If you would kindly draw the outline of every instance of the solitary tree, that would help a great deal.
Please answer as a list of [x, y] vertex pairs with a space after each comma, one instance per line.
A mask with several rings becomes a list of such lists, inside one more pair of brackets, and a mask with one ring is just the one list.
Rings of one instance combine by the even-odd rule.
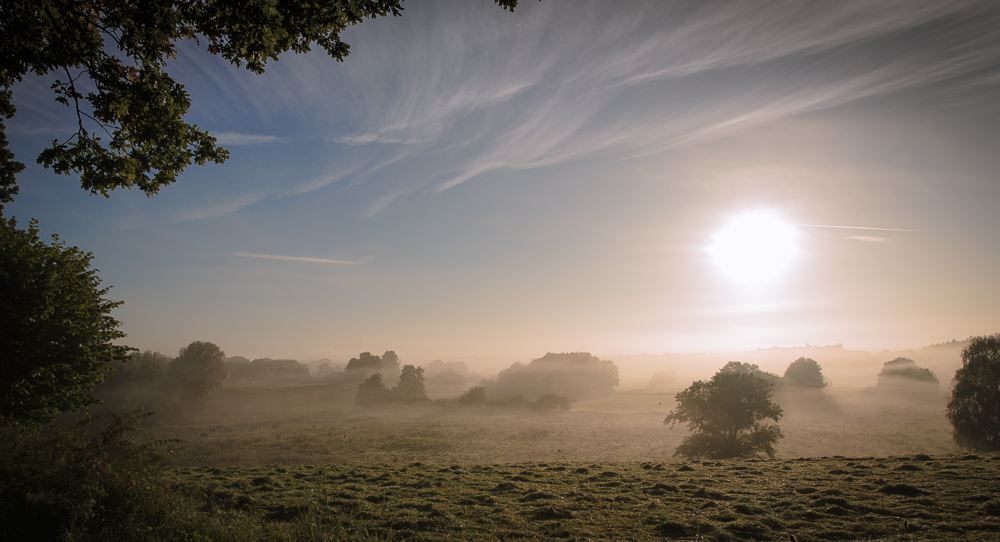
[[[401, 0], [327, 0], [321, 3], [296, 0], [249, 2], [234, 0], [145, 0], [137, 2], [78, 0], [5, 0], [0, 15], [0, 208], [17, 194], [16, 175], [25, 168], [8, 149], [3, 120], [14, 116], [11, 88], [28, 75], [56, 74], [54, 100], [72, 109], [75, 131], [55, 141], [39, 155], [37, 162], [61, 174], [79, 174], [83, 189], [107, 196], [112, 189], [136, 187], [150, 196], [171, 182], [190, 164], [222, 163], [229, 155], [208, 132], [183, 120], [191, 104], [188, 92], [167, 71], [168, 61], [177, 59], [175, 46], [181, 40], [197, 40], [211, 53], [258, 74], [263, 72], [267, 63], [285, 52], [305, 53], [316, 43], [339, 62], [349, 54], [349, 46], [340, 39], [342, 31], [367, 19], [401, 14]], [[494, 0], [497, 4], [512, 11], [518, 0]]]
[[393, 393], [396, 400], [405, 401], [412, 401], [427, 400], [428, 398], [425, 388], [424, 377], [424, 368], [412, 365], [403, 365], [399, 381], [393, 389]]
[[823, 376], [821, 367], [816, 361], [810, 358], [801, 357], [789, 365], [784, 374], [782, 382], [787, 385], [803, 388], [809, 388], [822, 389], [828, 386], [828, 383]]
[[180, 349], [179, 356], [172, 361], [168, 370], [168, 376], [181, 394], [196, 399], [202, 398], [213, 390], [221, 386], [221, 381], [226, 377], [226, 370], [224, 360], [225, 354], [218, 346], [210, 342], [195, 341]]
[[15, 421], [49, 421], [62, 412], [78, 410], [97, 402], [89, 393], [111, 370], [113, 362], [126, 361], [132, 349], [113, 343], [126, 335], [119, 329], [121, 324], [109, 314], [120, 303], [104, 298], [109, 289], [100, 287], [101, 281], [90, 265], [93, 255], [74, 247], [68, 247], [53, 234], [51, 245], [40, 239], [36, 221], [29, 222], [28, 230], [17, 229], [15, 220], [0, 217], [0, 418]]
[[947, 405], [946, 415], [953, 428], [953, 439], [960, 448], [975, 451], [1000, 451], [1000, 333], [992, 335], [972, 338], [970, 344], [961, 352], [962, 366], [956, 371], [953, 388]]
[[762, 420], [771, 419], [777, 422], [782, 415], [782, 408], [771, 401], [774, 384], [752, 373], [720, 370], [710, 381], [696, 381], [688, 388], [676, 394], [677, 408], [671, 411], [665, 419], [664, 424], [686, 423], [693, 432], [686, 437], [675, 451], [675, 455], [691, 458], [703, 458], [720, 459], [757, 456], [761, 453], [773, 458], [774, 452], [773, 445], [783, 436], [777, 424], [763, 424]]

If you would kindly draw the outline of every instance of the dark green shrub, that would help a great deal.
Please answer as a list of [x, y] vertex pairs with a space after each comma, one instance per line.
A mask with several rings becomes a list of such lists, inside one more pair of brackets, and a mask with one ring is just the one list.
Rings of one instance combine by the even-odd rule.
[[178, 513], [178, 509], [185, 501], [170, 497], [170, 489], [158, 475], [162, 448], [169, 441], [153, 441], [142, 437], [139, 432], [139, 420], [148, 415], [137, 412], [126, 415], [111, 414], [97, 418], [88, 418], [68, 424], [41, 425], [8, 423], [0, 427], [0, 469], [4, 487], [0, 494], [0, 524], [5, 525], [5, 536], [12, 540], [119, 540], [168, 538], [181, 529], [189, 515]]

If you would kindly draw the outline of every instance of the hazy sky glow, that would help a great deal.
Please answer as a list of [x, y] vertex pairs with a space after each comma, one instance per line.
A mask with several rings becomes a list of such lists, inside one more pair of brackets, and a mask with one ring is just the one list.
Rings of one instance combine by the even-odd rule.
[[[190, 168], [177, 183], [150, 199], [135, 191], [89, 198], [74, 178], [57, 177], [33, 162], [47, 141], [73, 132], [70, 112], [52, 101], [48, 80], [28, 80], [14, 88], [18, 115], [8, 125], [13, 150], [30, 168], [20, 177], [21, 193], [5, 211], [96, 254], [95, 265], [117, 300], [130, 345], [172, 353], [194, 339], [216, 341], [229, 355], [345, 359], [362, 351], [396, 350], [405, 361], [480, 355], [538, 357], [549, 351], [589, 351], [602, 356], [838, 343], [857, 349], [901, 348], [1000, 331], [1000, 212], [1000, 152], [1000, 4], [993, 2], [644, 2], [524, 1], [512, 16], [489, 1], [406, 1], [403, 17], [363, 23], [344, 35], [353, 53], [340, 65], [321, 52], [285, 56], [259, 77], [185, 43], [171, 69], [193, 96], [192, 121], [214, 132], [233, 153], [226, 165]], [[794, 242], [770, 260], [789, 259], [761, 281], [733, 280], [733, 266], [714, 265], [711, 245], [732, 221], [763, 211], [781, 219]]]

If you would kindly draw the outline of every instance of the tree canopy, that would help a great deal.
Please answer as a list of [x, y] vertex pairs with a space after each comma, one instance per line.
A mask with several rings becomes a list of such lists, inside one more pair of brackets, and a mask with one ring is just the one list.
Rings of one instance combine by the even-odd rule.
[[[234, 65], [259, 74], [283, 52], [306, 53], [316, 44], [339, 62], [349, 54], [349, 45], [341, 40], [342, 31], [365, 20], [402, 14], [401, 0], [330, 0], [323, 2], [264, 0], [252, 3], [235, 0], [145, 0], [139, 3], [116, 0], [6, 0], [0, 13], [0, 181], [0, 209], [17, 194], [16, 175], [25, 168], [8, 149], [4, 121], [16, 115], [11, 88], [29, 74], [54, 76], [55, 101], [72, 109], [76, 131], [54, 141], [38, 155], [37, 162], [63, 175], [79, 175], [84, 190], [106, 196], [114, 189], [136, 187], [151, 196], [175, 180], [190, 164], [222, 163], [229, 155], [206, 130], [184, 121], [191, 104], [189, 93], [167, 72], [168, 62], [176, 59], [176, 44], [183, 40], [195, 40], [214, 55], [220, 55]], [[513, 12], [518, 0], [494, 0], [500, 6]]]
[[49, 421], [62, 412], [78, 410], [97, 402], [89, 393], [112, 369], [112, 363], [128, 360], [130, 348], [113, 343], [126, 335], [119, 329], [121, 324], [109, 313], [122, 302], [105, 299], [109, 288], [101, 288], [97, 271], [89, 267], [93, 254], [82, 252], [78, 247], [68, 247], [53, 234], [51, 245], [40, 238], [36, 221], [31, 221], [26, 231], [17, 228], [15, 220], [0, 217], [0, 366], [0, 418], [18, 421]]
[[195, 399], [203, 397], [213, 390], [221, 386], [221, 381], [225, 378], [226, 372], [224, 360], [225, 354], [218, 346], [210, 342], [194, 341], [187, 346], [180, 349], [178, 357], [171, 362], [167, 374], [168, 378], [173, 381], [183, 394]]
[[962, 366], [956, 371], [953, 388], [947, 404], [946, 415], [953, 428], [953, 439], [960, 448], [973, 451], [1000, 451], [1000, 333], [993, 335], [974, 337], [961, 354]]
[[664, 424], [686, 423], [692, 432], [682, 442], [675, 451], [675, 455], [693, 458], [723, 459], [741, 457], [750, 457], [762, 454], [774, 457], [773, 445], [783, 436], [777, 424], [763, 424], [764, 420], [770, 419], [777, 422], [782, 415], [782, 408], [771, 401], [774, 384], [751, 372], [728, 370], [724, 367], [708, 381], [696, 381], [688, 388], [676, 394], [677, 406], [664, 420]]
[[824, 377], [821, 366], [814, 360], [810, 358], [801, 357], [789, 365], [782, 378], [782, 383], [792, 386], [803, 388], [811, 388], [822, 389], [828, 386], [828, 383]]

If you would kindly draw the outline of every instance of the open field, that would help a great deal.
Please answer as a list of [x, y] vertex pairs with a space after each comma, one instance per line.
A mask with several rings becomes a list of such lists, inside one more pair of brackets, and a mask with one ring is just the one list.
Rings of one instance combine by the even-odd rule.
[[239, 540], [247, 539], [248, 524], [271, 538], [293, 540], [427, 540], [588, 539], [788, 540], [791, 533], [799, 540], [1000, 540], [1000, 454], [959, 454], [955, 448], [943, 413], [945, 396], [881, 397], [868, 393], [820, 393], [776, 396], [786, 412], [780, 423], [785, 435], [773, 460], [675, 461], [672, 452], [686, 434], [684, 427], [667, 428], [661, 421], [674, 405], [673, 392], [633, 391], [573, 405], [572, 411], [506, 410], [457, 407], [454, 403], [433, 402], [405, 408], [360, 410], [353, 405], [353, 387], [328, 383], [292, 386], [225, 386], [186, 419], [162, 422], [152, 429], [156, 436], [180, 438], [167, 473], [168, 486], [193, 497], [205, 515], [223, 524], [239, 517]]
[[[687, 431], [682, 427], [667, 428], [661, 421], [674, 405], [673, 393], [624, 392], [593, 401], [576, 403], [571, 411], [464, 409], [436, 403], [396, 410], [361, 410], [352, 404], [353, 388], [346, 386], [315, 384], [292, 386], [226, 386], [209, 398], [204, 409], [184, 420], [162, 423], [153, 430], [156, 436], [182, 438], [173, 459], [175, 465], [204, 466], [353, 463], [358, 464], [405, 464], [415, 462], [442, 464], [477, 464], [534, 462], [667, 461]], [[778, 458], [840, 455], [853, 456], [956, 453], [944, 415], [944, 394], [915, 401], [879, 399], [859, 393], [830, 394], [807, 397], [778, 397], [786, 411], [780, 423], [785, 436], [777, 446]]]
[[350, 539], [417, 540], [603, 539], [626, 540], [788, 540], [787, 532], [802, 540], [1000, 540], [1000, 454], [915, 456], [675, 462], [550, 462], [462, 465], [329, 465], [173, 468], [169, 474], [173, 484], [205, 503], [205, 513], [222, 518], [235, 514], [257, 518], [272, 532], [295, 532], [298, 539]]

